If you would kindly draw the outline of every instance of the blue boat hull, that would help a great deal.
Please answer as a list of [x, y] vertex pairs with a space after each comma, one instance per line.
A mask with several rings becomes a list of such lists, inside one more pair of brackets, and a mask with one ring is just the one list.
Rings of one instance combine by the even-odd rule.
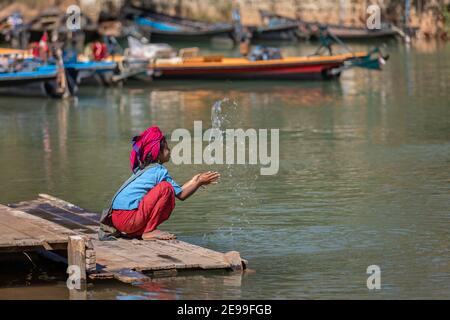
[[103, 61], [91, 61], [89, 62], [82, 62], [66, 63], [65, 67], [67, 71], [70, 75], [72, 79], [75, 79], [75, 83], [79, 85], [110, 85], [114, 82], [112, 80], [117, 68], [117, 64], [115, 62]]
[[[0, 94], [3, 95], [37, 96], [50, 97], [60, 97], [64, 94], [58, 90], [58, 83], [57, 74], [58, 74], [56, 66], [44, 66], [35, 71], [0, 73]], [[74, 80], [66, 70], [66, 76], [69, 93], [73, 95], [78, 90]]]

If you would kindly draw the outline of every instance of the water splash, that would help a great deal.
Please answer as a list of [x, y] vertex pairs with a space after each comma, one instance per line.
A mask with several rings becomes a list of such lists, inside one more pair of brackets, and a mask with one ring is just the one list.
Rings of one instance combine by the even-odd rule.
[[[222, 137], [222, 141], [225, 142], [225, 134], [227, 128], [235, 128], [240, 125], [232, 118], [232, 114], [236, 114], [236, 110], [238, 105], [237, 102], [228, 98], [223, 98], [223, 99], [216, 101], [213, 105], [211, 109], [211, 129], [218, 130]], [[209, 138], [209, 143], [213, 142], [213, 134], [211, 134]], [[231, 169], [230, 165], [226, 165], [227, 169], [227, 173]]]
[[224, 119], [224, 115], [222, 113], [222, 103], [227, 102], [227, 97], [223, 99], [215, 102], [211, 110], [211, 125], [213, 129], [216, 129], [223, 130], [222, 126], [223, 126]]
[[211, 109], [211, 128], [220, 130], [223, 133], [225, 133], [226, 128], [236, 128], [240, 125], [235, 117], [238, 106], [237, 102], [228, 98], [223, 98], [223, 99], [216, 101], [213, 105]]
[[[221, 184], [224, 189], [224, 192], [235, 195], [236, 198], [233, 204], [233, 211], [240, 216], [231, 217], [231, 225], [229, 231], [241, 230], [243, 228], [235, 226], [235, 224], [242, 225], [243, 223], [250, 224], [245, 215], [245, 211], [254, 205], [254, 192], [257, 175], [251, 173], [251, 165], [225, 164], [218, 169], [224, 179]], [[226, 129], [238, 129], [246, 126], [238, 108], [238, 103], [230, 98], [224, 98], [215, 102], [211, 108], [211, 128], [219, 130], [222, 135], [223, 140], [225, 143], [225, 137]], [[214, 138], [211, 134], [209, 140], [210, 144]]]

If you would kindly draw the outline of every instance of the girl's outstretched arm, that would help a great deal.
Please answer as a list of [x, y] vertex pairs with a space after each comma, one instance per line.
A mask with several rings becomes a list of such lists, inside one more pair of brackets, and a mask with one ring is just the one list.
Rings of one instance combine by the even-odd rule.
[[207, 185], [211, 183], [216, 183], [220, 176], [221, 175], [217, 172], [208, 171], [208, 172], [203, 173], [195, 175], [192, 179], [187, 182], [182, 186], [182, 190], [177, 196], [177, 198], [183, 201], [195, 193], [200, 186]]

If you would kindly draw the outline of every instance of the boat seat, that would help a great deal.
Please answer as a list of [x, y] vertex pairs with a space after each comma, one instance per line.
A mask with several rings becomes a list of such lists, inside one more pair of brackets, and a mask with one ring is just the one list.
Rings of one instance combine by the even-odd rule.
[[183, 62], [188, 63], [215, 62], [222, 62], [223, 58], [223, 56], [221, 55], [212, 55], [208, 56], [202, 56], [190, 58], [187, 58], [183, 59]]

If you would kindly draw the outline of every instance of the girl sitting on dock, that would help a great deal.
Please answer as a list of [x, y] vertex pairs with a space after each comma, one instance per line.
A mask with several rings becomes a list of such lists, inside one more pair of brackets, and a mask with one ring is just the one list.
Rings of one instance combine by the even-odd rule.
[[100, 240], [108, 240], [108, 238], [124, 234], [128, 237], [137, 238], [142, 237], [143, 240], [166, 240], [175, 239], [176, 235], [156, 229], [159, 225], [169, 218], [175, 206], [175, 197], [183, 201], [191, 196], [201, 186], [216, 183], [219, 177], [219, 173], [210, 171], [196, 175], [181, 187], [172, 179], [164, 165], [170, 158], [170, 149], [164, 136], [158, 127], [150, 127], [139, 135], [133, 138], [133, 146], [130, 156], [130, 163], [133, 174], [122, 186], [114, 196], [110, 207], [102, 216], [99, 236]]

